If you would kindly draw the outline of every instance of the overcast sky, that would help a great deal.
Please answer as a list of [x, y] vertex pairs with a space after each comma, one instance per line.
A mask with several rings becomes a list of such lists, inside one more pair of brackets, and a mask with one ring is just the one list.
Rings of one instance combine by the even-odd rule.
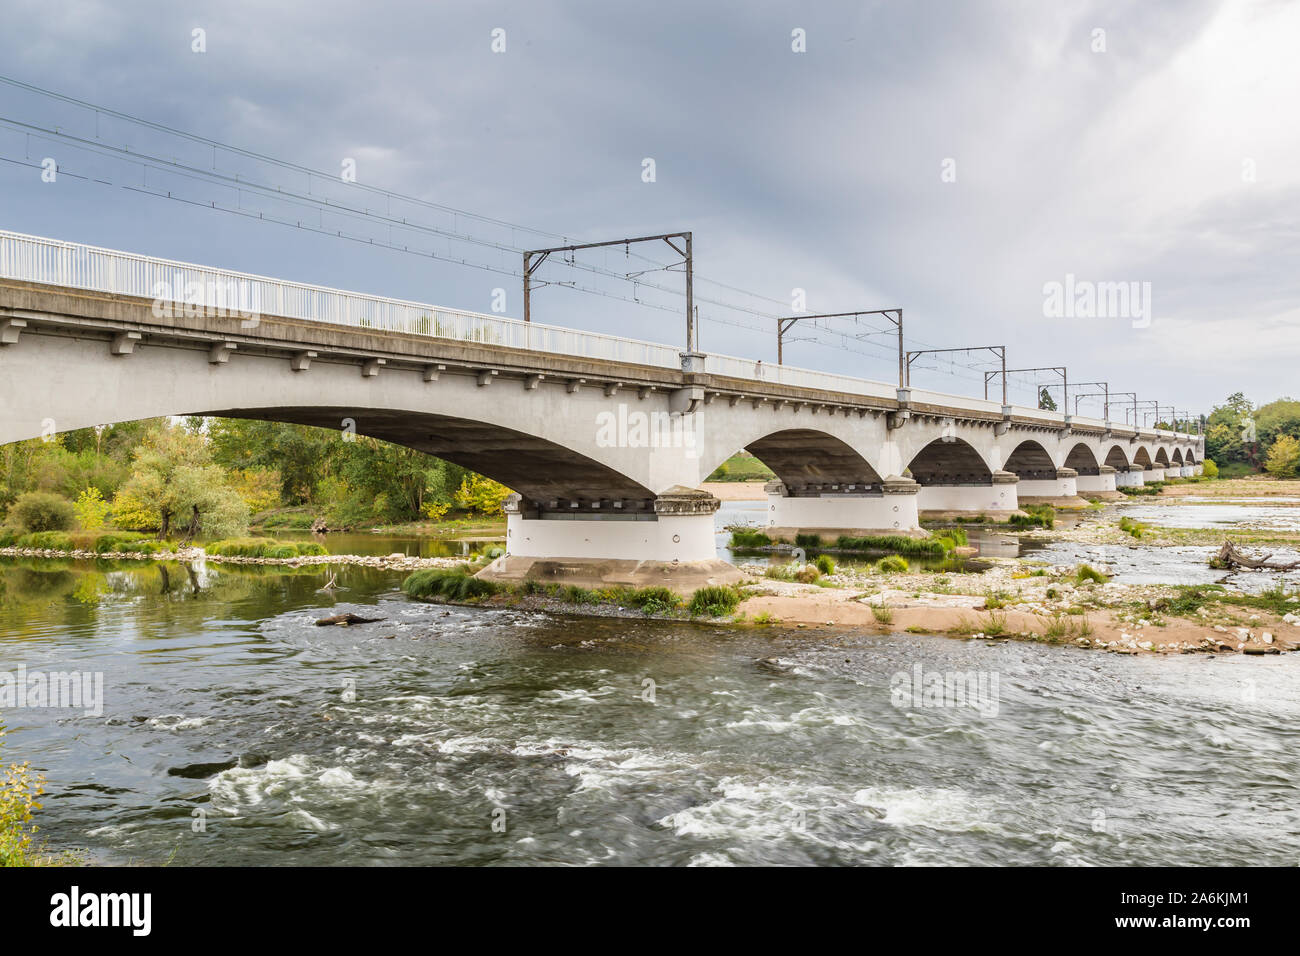
[[[577, 3], [128, 2], [7, 0], [0, 42], [0, 75], [339, 177], [329, 182], [0, 84], [0, 228], [485, 312], [503, 287], [508, 315], [522, 315], [517, 278], [267, 222], [269, 216], [385, 240], [393, 233], [376, 219], [343, 221], [317, 211], [105, 155], [119, 146], [232, 175], [515, 248], [685, 230], [694, 232], [703, 350], [775, 360], [773, 320], [715, 303], [786, 313], [797, 288], [815, 313], [904, 306], [910, 347], [1006, 344], [1011, 367], [1067, 365], [1072, 380], [1109, 380], [1111, 388], [1200, 412], [1239, 388], [1258, 402], [1293, 393], [1300, 347], [1300, 4], [1281, 1], [817, 3]], [[552, 286], [536, 294], [533, 319], [681, 344], [684, 324], [677, 296], [557, 265], [545, 277], [601, 289], [605, 297]], [[1149, 282], [1151, 318], [1046, 316], [1046, 283]], [[787, 363], [890, 380], [896, 366], [886, 338], [848, 347], [827, 336], [789, 346]], [[518, 269], [518, 256], [479, 244], [399, 230], [392, 240], [492, 268]], [[363, 192], [341, 181], [344, 161], [354, 160], [358, 182], [540, 231], [537, 235]], [[981, 372], [941, 366], [917, 371], [915, 385], [979, 395]], [[588, 262], [621, 273], [646, 266], [616, 250]], [[98, 144], [94, 152], [39, 131], [55, 127]], [[41, 182], [43, 158], [59, 161], [57, 181]], [[681, 275], [653, 273], [644, 279], [680, 289]], [[639, 297], [665, 308], [643, 308], [610, 296]], [[493, 30], [504, 30], [505, 51], [493, 52]], [[654, 160], [654, 182], [643, 181], [645, 159]]]

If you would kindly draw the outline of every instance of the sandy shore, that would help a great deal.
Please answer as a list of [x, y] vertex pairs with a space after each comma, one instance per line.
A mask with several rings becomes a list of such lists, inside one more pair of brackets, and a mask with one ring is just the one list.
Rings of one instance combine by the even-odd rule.
[[752, 595], [737, 610], [746, 618], [799, 627], [852, 627], [887, 633], [911, 631], [989, 640], [1016, 639], [1081, 646], [1123, 653], [1190, 653], [1194, 652], [1271, 653], [1300, 649], [1300, 597], [1294, 598], [1294, 608], [1285, 615], [1233, 603], [1244, 594], [1226, 589], [1191, 616], [1175, 614], [1169, 607], [1184, 592], [1170, 585], [1125, 585], [1113, 581], [1076, 583], [1073, 567], [1042, 568], [1041, 575], [1027, 576], [1026, 565], [1008, 560], [981, 574], [889, 574], [843, 569], [813, 585], [765, 578], [762, 566], [744, 565]]
[[766, 495], [763, 489], [765, 481], [746, 482], [706, 482], [700, 485], [701, 489], [709, 492], [721, 501], [766, 501]]

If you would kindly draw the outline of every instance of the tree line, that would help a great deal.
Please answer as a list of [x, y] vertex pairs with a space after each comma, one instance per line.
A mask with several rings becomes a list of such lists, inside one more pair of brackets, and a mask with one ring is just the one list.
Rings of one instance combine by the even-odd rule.
[[333, 528], [439, 520], [453, 510], [480, 515], [499, 515], [509, 489], [467, 469], [411, 449], [336, 430], [261, 421], [192, 417], [180, 420], [156, 419], [88, 428], [0, 446], [0, 524], [19, 531], [112, 528], [155, 533], [161, 538], [230, 537], [244, 534], [253, 520], [277, 527], [307, 527], [317, 517]]
[[1215, 408], [1206, 421], [1206, 457], [1216, 463], [1224, 477], [1251, 473], [1264, 472], [1280, 478], [1300, 477], [1300, 402], [1284, 397], [1257, 407], [1240, 392], [1235, 392]]

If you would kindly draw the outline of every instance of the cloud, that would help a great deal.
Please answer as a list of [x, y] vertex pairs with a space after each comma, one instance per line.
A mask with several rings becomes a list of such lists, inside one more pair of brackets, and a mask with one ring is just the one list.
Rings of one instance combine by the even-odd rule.
[[[794, 287], [807, 289], [810, 309], [832, 311], [904, 305], [912, 345], [1008, 344], [1012, 365], [1069, 365], [1074, 379], [1099, 379], [1196, 410], [1248, 382], [1265, 400], [1290, 388], [1297, 344], [1290, 330], [1300, 302], [1294, 268], [1300, 207], [1300, 130], [1291, 121], [1300, 64], [1289, 47], [1300, 26], [1300, 7], [1274, 2], [1151, 2], [795, 5], [783, 3], [528, 6], [504, 3], [352, 5], [226, 3], [184, 11], [159, 1], [131, 8], [86, 0], [69, 5], [12, 3], [0, 49], [8, 75], [325, 171], [355, 157], [361, 181], [566, 236], [596, 239], [688, 228], [695, 234], [699, 274], [767, 296], [756, 300], [702, 281], [697, 293], [782, 313]], [[32, 170], [3, 163], [0, 187], [12, 199], [11, 228], [483, 311], [499, 285], [518, 315], [518, 280], [72, 180], [61, 191], [32, 188]], [[1153, 327], [1044, 319], [1041, 287], [1070, 273], [1100, 281], [1151, 281], [1156, 299]], [[683, 317], [553, 287], [538, 293], [537, 316], [549, 322], [679, 342]], [[714, 351], [773, 358], [771, 321], [701, 303], [703, 346]], [[894, 365], [887, 342], [865, 354], [802, 342], [791, 349], [790, 362], [888, 380]], [[95, 119], [62, 104], [0, 88], [0, 114], [84, 129]], [[423, 209], [430, 222], [513, 244], [548, 240]], [[441, 251], [513, 268], [517, 256], [442, 241]], [[979, 393], [980, 372], [925, 380], [925, 386]], [[100, 117], [101, 131], [155, 146], [163, 141]], [[249, 176], [269, 174], [251, 161], [223, 155], [206, 159]], [[289, 189], [330, 187], [281, 170], [273, 175]], [[26, 138], [0, 131], [2, 154], [28, 149]], [[207, 30], [208, 53], [191, 53], [190, 30]], [[790, 30], [806, 30], [807, 53], [791, 52]], [[640, 181], [643, 158], [656, 159], [657, 182]], [[494, 27], [506, 29], [507, 52], [490, 51]], [[630, 271], [634, 262], [612, 254], [594, 261]], [[955, 161], [956, 181], [940, 177], [947, 159]], [[1096, 29], [1105, 30], [1105, 52], [1094, 52]], [[204, 150], [177, 145], [195, 163]], [[679, 284], [672, 272], [646, 280]]]

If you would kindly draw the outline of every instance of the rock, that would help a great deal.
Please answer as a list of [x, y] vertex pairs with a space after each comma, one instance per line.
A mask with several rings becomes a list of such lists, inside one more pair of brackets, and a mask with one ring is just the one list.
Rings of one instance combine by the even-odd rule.
[[1261, 637], [1261, 640], [1266, 644], [1272, 644], [1274, 640], [1272, 633], [1264, 632]]

